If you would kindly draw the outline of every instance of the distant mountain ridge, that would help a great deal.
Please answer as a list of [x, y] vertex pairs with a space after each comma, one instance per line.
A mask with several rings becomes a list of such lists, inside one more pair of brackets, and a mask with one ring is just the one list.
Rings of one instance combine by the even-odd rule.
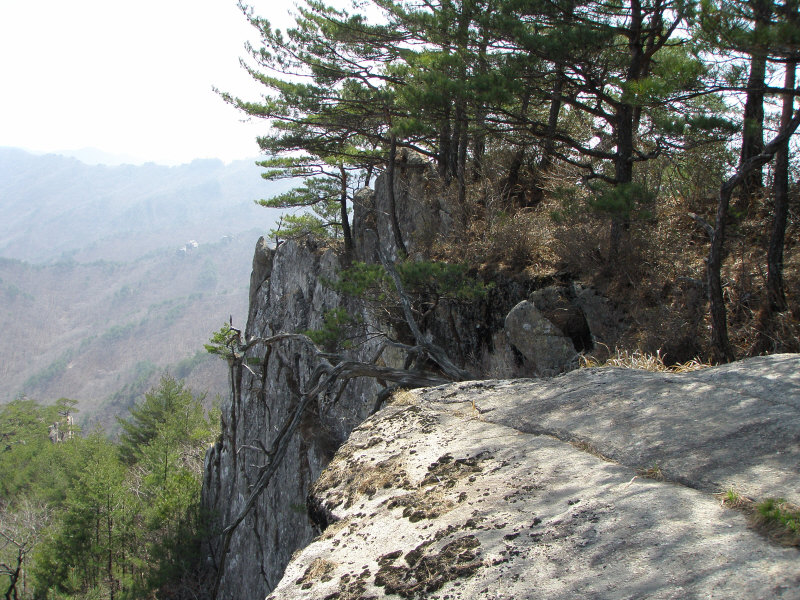
[[42, 264], [71, 256], [81, 262], [95, 260], [124, 260], [145, 254], [154, 248], [194, 239], [200, 242], [214, 241], [225, 235], [244, 231], [260, 224], [269, 227], [277, 218], [277, 211], [257, 206], [252, 201], [288, 187], [264, 182], [254, 161], [237, 161], [227, 165], [216, 159], [196, 160], [188, 164], [172, 167], [153, 164], [108, 166], [84, 164], [76, 159], [58, 155], [36, 155], [14, 148], [0, 148], [0, 256]]
[[32, 154], [53, 154], [68, 157], [75, 158], [87, 165], [98, 165], [115, 166], [128, 164], [129, 165], [141, 165], [151, 161], [141, 160], [135, 157], [128, 155], [110, 153], [91, 147], [85, 147], [83, 148], [42, 153], [34, 152]]

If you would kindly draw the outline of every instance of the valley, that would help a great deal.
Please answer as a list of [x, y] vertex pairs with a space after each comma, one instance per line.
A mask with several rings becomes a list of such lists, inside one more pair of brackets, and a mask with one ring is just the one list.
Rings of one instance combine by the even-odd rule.
[[46, 403], [65, 397], [78, 400], [78, 421], [84, 428], [98, 425], [112, 432], [117, 419], [167, 372], [184, 381], [197, 393], [206, 392], [208, 406], [227, 391], [227, 365], [204, 352], [203, 345], [212, 333], [231, 318], [240, 325], [246, 318], [251, 255], [255, 241], [273, 225], [275, 213], [252, 203], [271, 186], [260, 178], [258, 166], [244, 161], [226, 166], [218, 161], [199, 161], [179, 167], [85, 165], [74, 159], [51, 155], [39, 157], [4, 148], [0, 153], [0, 328], [0, 404], [24, 396]]

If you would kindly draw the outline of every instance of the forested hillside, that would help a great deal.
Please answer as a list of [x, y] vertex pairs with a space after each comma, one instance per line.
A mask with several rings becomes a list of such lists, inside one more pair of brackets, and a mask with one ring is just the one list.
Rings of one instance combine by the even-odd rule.
[[[422, 3], [372, 0], [341, 11], [313, 1], [299, 5], [296, 27], [282, 32], [248, 9], [245, 13], [262, 38], [262, 47], [252, 47], [247, 69], [265, 87], [266, 101], [226, 94], [225, 98], [247, 114], [267, 120], [272, 127], [259, 142], [269, 158], [262, 163], [269, 177], [309, 176], [301, 187], [267, 202], [273, 206], [313, 206], [314, 212], [288, 222], [287, 237], [311, 229], [331, 231], [353, 247], [346, 208], [354, 201], [354, 191], [384, 171], [391, 180], [413, 151], [435, 164], [439, 178], [429, 183], [447, 203], [451, 230], [420, 232], [414, 247], [432, 257], [467, 262], [490, 278], [498, 269], [592, 283], [630, 313], [633, 324], [625, 344], [652, 352], [663, 349], [676, 361], [697, 356], [719, 361], [767, 351], [798, 350], [797, 203], [793, 134], [800, 122], [800, 112], [794, 112], [796, 58], [800, 42], [797, 2], [764, 0], [694, 2], [681, 0], [569, 1], [447, 0]], [[393, 209], [395, 245], [405, 248]]]
[[186, 596], [198, 593], [199, 541], [204, 521], [199, 506], [201, 473], [206, 448], [216, 435], [218, 412], [204, 413], [202, 394], [196, 394], [171, 377], [164, 377], [123, 421], [119, 442], [113, 442], [100, 430], [81, 431], [73, 422], [74, 401], [63, 399], [50, 406], [22, 398], [0, 407], [0, 528], [0, 587], [6, 598], [133, 598]]
[[65, 396], [79, 401], [80, 413], [76, 416], [85, 426], [95, 421], [113, 427], [115, 416], [124, 415], [133, 402], [153, 385], [165, 369], [186, 380], [196, 389], [208, 391], [211, 399], [227, 391], [225, 365], [208, 357], [202, 348], [212, 331], [234, 314], [237, 322], [245, 319], [250, 266], [248, 258], [260, 230], [251, 230], [215, 243], [200, 245], [185, 252], [178, 247], [162, 249], [128, 262], [99, 261], [88, 263], [69, 261], [47, 265], [36, 265], [0, 258], [0, 320], [4, 333], [0, 351], [0, 403], [22, 396], [49, 402]]

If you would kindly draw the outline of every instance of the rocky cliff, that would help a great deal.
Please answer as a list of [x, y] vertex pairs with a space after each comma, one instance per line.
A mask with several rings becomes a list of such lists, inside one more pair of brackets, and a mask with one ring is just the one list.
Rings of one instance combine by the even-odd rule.
[[800, 495], [800, 355], [776, 355], [686, 374], [667, 374], [615, 369], [585, 369], [552, 379], [467, 382], [397, 394], [387, 407], [358, 427], [314, 485], [310, 499], [324, 533], [294, 558], [270, 599], [364, 600], [385, 597], [448, 599], [700, 598], [753, 599], [800, 598], [800, 552], [777, 533], [781, 528], [753, 518], [749, 502], [781, 497], [797, 505]]
[[[312, 240], [289, 241], [272, 250], [262, 238], [257, 245], [253, 265], [248, 322], [242, 337], [243, 356], [231, 366], [232, 394], [222, 407], [222, 436], [207, 455], [203, 505], [216, 516], [219, 531], [244, 518], [228, 535], [217, 538], [208, 548], [209, 566], [218, 573], [218, 599], [262, 598], [276, 586], [293, 552], [307, 545], [320, 530], [305, 510], [309, 489], [352, 430], [375, 410], [390, 382], [365, 376], [330, 386], [307, 407], [279, 465], [266, 487], [261, 486], [266, 468], [277, 462], [271, 449], [319, 374], [318, 367], [326, 358], [295, 338], [267, 344], [274, 335], [322, 328], [327, 310], [339, 308], [361, 325], [337, 359], [400, 369], [405, 366], [405, 356], [391, 341], [411, 342], [407, 332], [393, 329], [375, 305], [336, 292], [330, 285], [349, 260]], [[421, 325], [423, 337], [438, 344], [458, 366], [475, 379], [551, 375], [576, 367], [577, 352], [600, 342], [612, 348], [620, 329], [620, 318], [608, 303], [588, 289], [574, 283], [536, 291], [534, 283], [517, 280], [498, 280], [484, 297], [458, 306], [443, 300]], [[435, 172], [416, 155], [402, 155], [399, 160], [395, 188], [402, 233], [412, 257], [425, 239], [446, 228], [450, 220], [448, 208], [429, 192]], [[375, 189], [358, 192], [354, 208], [355, 260], [377, 262], [380, 252], [391, 257], [397, 254], [387, 217], [387, 182], [379, 177]]]

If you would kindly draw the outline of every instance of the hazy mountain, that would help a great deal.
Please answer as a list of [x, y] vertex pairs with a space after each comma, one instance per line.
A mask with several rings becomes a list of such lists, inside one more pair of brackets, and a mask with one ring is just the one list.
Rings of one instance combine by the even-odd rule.
[[98, 149], [89, 147], [60, 151], [53, 153], [62, 156], [76, 158], [81, 162], [88, 165], [101, 165], [116, 166], [125, 164], [136, 165], [144, 162], [130, 155], [108, 153]]
[[239, 161], [226, 165], [218, 160], [197, 160], [189, 164], [172, 167], [153, 164], [109, 166], [84, 164], [76, 159], [57, 155], [38, 156], [16, 149], [0, 148], [0, 256], [39, 263], [72, 257], [79, 261], [102, 260], [126, 260], [137, 257], [159, 247], [178, 244], [190, 239], [207, 242], [257, 226], [270, 227], [276, 218], [276, 211], [255, 205], [253, 200], [282, 189], [264, 181], [254, 161]]
[[267, 196], [280, 189], [264, 181], [252, 160], [228, 164], [208, 159], [176, 167], [154, 165], [90, 166], [71, 158], [53, 155], [36, 156], [16, 149], [0, 149], [0, 399], [2, 403], [22, 394], [46, 401], [68, 396], [79, 401], [80, 421], [108, 424], [154, 383], [165, 369], [186, 379], [193, 389], [209, 391], [211, 397], [227, 392], [227, 372], [224, 362], [205, 355], [201, 344], [232, 315], [236, 324], [245, 324], [251, 258], [256, 239], [274, 225], [276, 212], [254, 205], [253, 199]]

